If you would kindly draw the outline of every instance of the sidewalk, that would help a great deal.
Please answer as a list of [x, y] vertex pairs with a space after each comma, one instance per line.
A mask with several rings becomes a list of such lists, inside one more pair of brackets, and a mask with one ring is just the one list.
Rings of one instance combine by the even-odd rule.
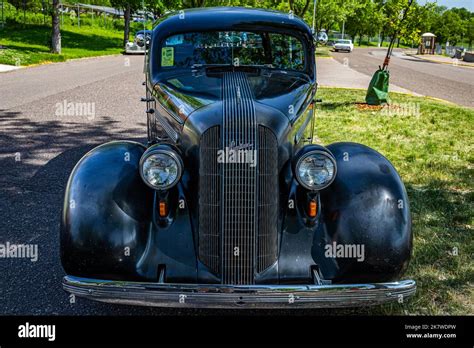
[[[367, 89], [371, 80], [372, 76], [365, 75], [350, 68], [350, 64], [346, 66], [331, 58], [317, 58], [317, 81], [320, 86], [325, 87], [353, 88], [360, 89]], [[406, 93], [420, 96], [418, 94], [390, 83], [389, 91], [395, 92]]]
[[422, 55], [406, 53], [406, 55], [422, 60], [424, 60], [437, 63], [453, 65], [454, 66], [470, 67], [474, 67], [474, 63], [464, 61], [460, 59], [454, 59], [446, 56], [438, 55]]
[[9, 65], [0, 64], [0, 73], [5, 72], [16, 70], [21, 68], [21, 67]]

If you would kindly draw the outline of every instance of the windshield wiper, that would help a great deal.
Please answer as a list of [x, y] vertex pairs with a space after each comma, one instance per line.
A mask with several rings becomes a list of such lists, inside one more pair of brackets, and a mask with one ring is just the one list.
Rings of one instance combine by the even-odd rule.
[[194, 64], [190, 67], [193, 69], [199, 69], [213, 67], [231, 67], [234, 65], [230, 64]]
[[239, 66], [245, 67], [249, 67], [262, 68], [271, 69], [275, 69], [275, 67], [271, 64], [251, 64], [247, 65], [241, 65]]

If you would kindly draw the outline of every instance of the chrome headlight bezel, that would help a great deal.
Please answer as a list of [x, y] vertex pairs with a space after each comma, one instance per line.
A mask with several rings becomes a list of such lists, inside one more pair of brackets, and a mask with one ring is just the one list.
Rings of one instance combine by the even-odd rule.
[[[324, 189], [331, 185], [335, 178], [337, 174], [337, 164], [335, 159], [333, 155], [327, 150], [322, 148], [320, 149], [316, 149], [310, 150], [302, 154], [298, 159], [294, 168], [296, 178], [299, 184], [306, 189], [312, 191], [319, 191]], [[330, 180], [325, 183], [326, 184], [314, 186], [309, 185], [301, 178], [300, 174], [299, 167], [304, 160], [313, 155], [321, 155], [325, 157], [331, 161], [334, 167], [333, 174]]]
[[[183, 162], [180, 155], [175, 151], [169, 147], [161, 145], [157, 145], [149, 148], [142, 156], [139, 163], [140, 176], [145, 184], [154, 190], [163, 191], [170, 189], [175, 186], [180, 180], [184, 169]], [[172, 182], [166, 185], [158, 186], [154, 185], [148, 181], [146, 176], [144, 172], [144, 164], [150, 157], [155, 155], [164, 155], [170, 157], [175, 163], [177, 168], [177, 172], [176, 177]]]
[[144, 34], [137, 34], [134, 40], [137, 46], [140, 47], [144, 47], [146, 42], [146, 38]]

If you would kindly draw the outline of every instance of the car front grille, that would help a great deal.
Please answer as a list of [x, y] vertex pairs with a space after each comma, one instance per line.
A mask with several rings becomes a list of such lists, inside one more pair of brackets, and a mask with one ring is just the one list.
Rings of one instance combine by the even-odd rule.
[[275, 135], [266, 127], [259, 126], [258, 137], [258, 155], [258, 239], [257, 272], [262, 272], [273, 264], [277, 260], [278, 244], [278, 228], [277, 224], [278, 218], [278, 154], [277, 141]]
[[217, 160], [217, 154], [221, 147], [220, 127], [216, 126], [207, 130], [202, 136], [200, 143], [199, 193], [199, 254], [200, 260], [210, 268], [216, 274], [220, 273], [220, 256], [221, 234], [220, 236], [221, 225], [220, 212], [221, 208], [221, 195], [222, 189], [221, 184], [222, 180], [221, 175], [221, 165]]
[[[276, 261], [278, 241], [277, 228], [278, 198], [278, 153], [276, 137], [267, 127], [257, 126], [254, 101], [248, 81], [245, 74], [232, 72], [224, 74], [223, 85], [223, 118], [222, 127], [215, 126], [206, 131], [202, 136], [200, 143], [199, 224], [199, 258], [213, 273], [220, 275], [223, 284], [253, 284], [256, 272], [262, 272]], [[237, 162], [224, 157], [224, 164], [218, 150], [249, 150], [246, 162], [242, 156]]]

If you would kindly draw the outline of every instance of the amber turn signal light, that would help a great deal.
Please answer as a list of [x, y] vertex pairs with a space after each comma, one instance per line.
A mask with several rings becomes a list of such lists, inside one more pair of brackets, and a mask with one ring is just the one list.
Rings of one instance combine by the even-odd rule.
[[316, 201], [312, 200], [309, 202], [308, 213], [309, 217], [313, 218], [316, 217], [317, 213], [317, 205]]
[[160, 201], [159, 204], [159, 213], [160, 217], [166, 217], [167, 215], [167, 206], [166, 202], [162, 201]]

